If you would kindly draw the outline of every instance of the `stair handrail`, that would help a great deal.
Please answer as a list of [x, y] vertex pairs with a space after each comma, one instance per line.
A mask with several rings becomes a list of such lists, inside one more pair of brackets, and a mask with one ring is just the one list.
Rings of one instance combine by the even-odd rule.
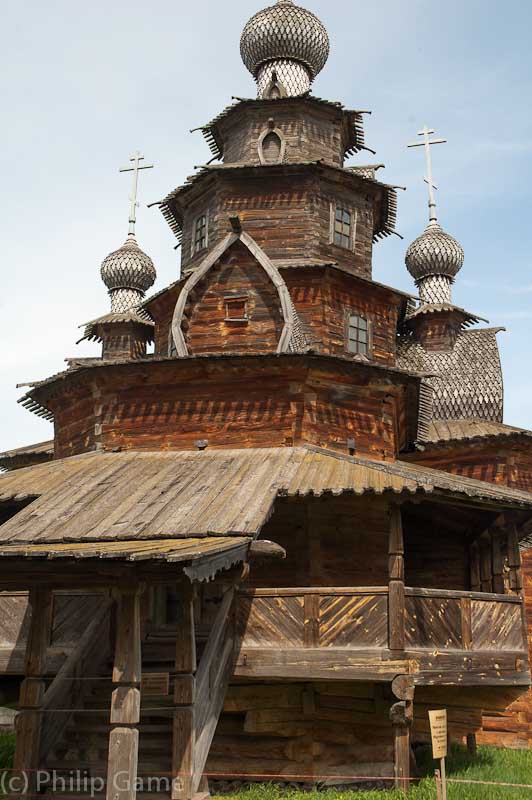
[[110, 598], [104, 598], [101, 607], [56, 675], [44, 695], [41, 707], [43, 715], [39, 763], [44, 764], [53, 747], [59, 740], [68, 726], [87, 687], [87, 676], [96, 678], [110, 653], [109, 623], [110, 619], [110, 612], [113, 602]]

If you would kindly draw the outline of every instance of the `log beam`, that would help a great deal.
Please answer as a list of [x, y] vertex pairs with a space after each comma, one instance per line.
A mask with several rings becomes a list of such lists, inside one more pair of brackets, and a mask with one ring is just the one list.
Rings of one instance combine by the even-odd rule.
[[114, 689], [111, 700], [108, 769], [107, 778], [107, 800], [135, 800], [138, 768], [138, 758], [140, 711], [141, 694], [140, 689], [142, 673], [141, 646], [141, 615], [140, 600], [143, 588], [140, 584], [116, 588], [112, 594], [116, 602], [116, 630], [113, 678]]
[[412, 678], [408, 676], [399, 676], [392, 682], [392, 691], [399, 701], [390, 708], [390, 720], [393, 726], [394, 748], [394, 767], [395, 789], [407, 795], [410, 791], [411, 765], [412, 761], [411, 746], [411, 730], [413, 722], [413, 709], [414, 687]]

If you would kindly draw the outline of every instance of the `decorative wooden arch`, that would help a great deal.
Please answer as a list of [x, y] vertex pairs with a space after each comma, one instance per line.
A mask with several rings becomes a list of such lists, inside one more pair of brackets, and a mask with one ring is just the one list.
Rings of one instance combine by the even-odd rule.
[[[280, 129], [270, 126], [262, 132], [258, 141], [258, 152], [260, 161], [263, 166], [269, 163], [283, 163], [285, 158], [287, 145], [285, 136]], [[270, 134], [278, 137], [280, 144], [280, 149], [279, 156], [276, 162], [268, 162], [264, 153], [264, 143], [266, 139]]]
[[286, 283], [273, 263], [252, 237], [240, 229], [228, 234], [206, 257], [195, 271], [189, 277], [182, 289], [175, 307], [172, 323], [172, 336], [175, 344], [177, 356], [183, 358], [190, 356], [183, 332], [182, 325], [186, 305], [192, 291], [224, 254], [239, 240], [246, 247], [264, 270], [276, 288], [278, 293], [284, 322], [284, 326], [277, 347], [277, 353], [286, 353], [291, 351], [291, 344], [297, 325], [297, 316]]

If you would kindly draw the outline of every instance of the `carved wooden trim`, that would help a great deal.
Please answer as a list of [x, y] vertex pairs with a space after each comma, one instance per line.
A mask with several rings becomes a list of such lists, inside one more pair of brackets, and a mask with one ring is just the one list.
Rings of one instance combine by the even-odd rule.
[[[257, 146], [260, 163], [264, 165], [272, 163], [283, 163], [285, 159], [287, 144], [285, 136], [280, 129], [267, 127], [260, 135]], [[265, 139], [271, 134], [277, 135], [280, 141], [281, 145], [279, 156], [276, 162], [267, 161], [264, 154], [263, 146]]]
[[228, 234], [212, 251], [189, 277], [182, 289], [175, 307], [172, 323], [172, 336], [175, 344], [178, 357], [183, 358], [189, 356], [189, 352], [182, 329], [182, 325], [185, 309], [191, 293], [195, 286], [202, 280], [221, 257], [233, 244], [240, 240], [247, 248], [262, 267], [276, 288], [279, 296], [284, 322], [284, 326], [278, 343], [277, 352], [282, 353], [288, 352], [295, 325], [295, 314], [288, 289], [284, 280], [273, 263], [252, 237], [242, 230], [241, 232]]

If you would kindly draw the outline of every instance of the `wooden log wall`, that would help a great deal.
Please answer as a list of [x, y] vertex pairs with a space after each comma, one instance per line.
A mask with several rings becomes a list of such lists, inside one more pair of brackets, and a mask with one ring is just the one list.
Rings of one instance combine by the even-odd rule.
[[239, 163], [260, 164], [259, 151], [259, 140], [264, 131], [269, 130], [269, 122], [272, 118], [275, 129], [280, 131], [286, 143], [284, 163], [295, 163], [320, 159], [338, 166], [343, 166], [345, 143], [345, 130], [342, 112], [338, 109], [317, 106], [300, 100], [289, 103], [285, 101], [274, 106], [268, 103], [235, 111], [229, 118], [218, 125], [224, 144], [224, 163]]
[[[182, 271], [193, 269], [201, 263], [208, 250], [194, 252], [193, 243], [196, 221], [199, 215], [208, 215], [208, 248], [209, 250], [227, 234], [230, 217], [239, 216], [244, 229], [273, 261], [302, 260], [311, 263], [318, 260], [337, 263], [348, 271], [371, 279], [373, 240], [376, 216], [382, 202], [382, 189], [366, 182], [351, 173], [344, 173], [313, 165], [295, 165], [290, 170], [279, 166], [246, 171], [220, 170], [202, 182], [201, 188], [195, 186], [183, 209]], [[340, 247], [331, 242], [331, 204], [343, 206], [352, 212], [354, 249]]]
[[[348, 775], [393, 777], [394, 746], [392, 725], [389, 715], [391, 706], [396, 701], [388, 684], [353, 682], [328, 682], [286, 683], [250, 682], [240, 683], [235, 681], [229, 689], [207, 764], [207, 773], [220, 780], [243, 776], [259, 782], [266, 777], [280, 776], [288, 781], [312, 781], [319, 776], [327, 776], [330, 783], [347, 783]], [[469, 733], [480, 731], [482, 723], [482, 710], [488, 699], [496, 708], [503, 709], [518, 695], [515, 689], [451, 687], [417, 687], [413, 704], [412, 742], [430, 742], [428, 710], [441, 707], [448, 710], [450, 739], [461, 743]]]
[[[198, 440], [208, 440], [209, 447], [279, 447], [307, 442], [347, 453], [347, 439], [354, 436], [356, 452], [380, 459], [393, 459], [396, 453], [395, 399], [404, 391], [404, 379], [339, 362], [329, 362], [308, 357], [273, 357], [269, 360], [261, 359], [162, 362], [147, 366], [131, 363], [94, 374], [98, 384], [83, 387], [87, 396], [83, 416], [78, 416], [80, 405], [76, 389], [72, 407], [67, 392], [53, 402], [56, 413], [57, 455], [63, 457], [84, 452], [97, 437], [99, 447], [106, 449], [196, 449]], [[92, 425], [92, 436], [87, 438], [87, 431]]]
[[[263, 529], [262, 538], [274, 541], [284, 547], [287, 553], [286, 559], [262, 565], [258, 563], [251, 572], [249, 584], [253, 587], [356, 586], [388, 586], [388, 521], [385, 503], [382, 498], [363, 498], [342, 496], [298, 499], [283, 498], [278, 501], [275, 514]], [[363, 561], [353, 555], [362, 552], [366, 555]]]
[[349, 776], [393, 777], [393, 746], [392, 727], [388, 715], [392, 699], [387, 697], [383, 687], [361, 683], [265, 683], [232, 684], [225, 699], [224, 711], [215, 736], [207, 764], [207, 773], [220, 778], [241, 777], [259, 782], [269, 777], [298, 782], [310, 782], [322, 776], [331, 782], [347, 783]]
[[[190, 353], [194, 355], [216, 352], [270, 352], [275, 353], [284, 327], [284, 320], [281, 312], [279, 294], [274, 284], [246, 247], [239, 242], [222, 258], [219, 266], [212, 269], [202, 290], [200, 286], [185, 308], [184, 334]], [[235, 312], [231, 306], [236, 303], [242, 306], [243, 312], [238, 320], [234, 318]]]
[[[221, 260], [224, 265], [221, 270], [213, 271], [205, 292], [186, 308], [190, 317], [189, 346], [192, 352], [259, 351], [270, 352], [276, 348], [282, 326], [278, 295], [265, 273], [242, 245], [237, 245]], [[384, 288], [379, 288], [337, 269], [321, 267], [301, 268], [281, 268], [281, 274], [286, 282], [295, 308], [304, 327], [309, 345], [317, 352], [334, 355], [348, 356], [346, 348], [346, 327], [348, 315], [352, 313], [364, 316], [370, 322], [371, 344], [370, 360], [385, 366], [394, 366], [396, 355], [396, 333], [401, 300], [400, 296]], [[171, 352], [169, 337], [173, 313], [181, 285], [171, 289], [152, 303], [150, 309], [156, 320], [155, 354], [166, 356]], [[247, 325], [225, 322], [225, 298], [232, 295], [247, 298], [250, 320]]]

